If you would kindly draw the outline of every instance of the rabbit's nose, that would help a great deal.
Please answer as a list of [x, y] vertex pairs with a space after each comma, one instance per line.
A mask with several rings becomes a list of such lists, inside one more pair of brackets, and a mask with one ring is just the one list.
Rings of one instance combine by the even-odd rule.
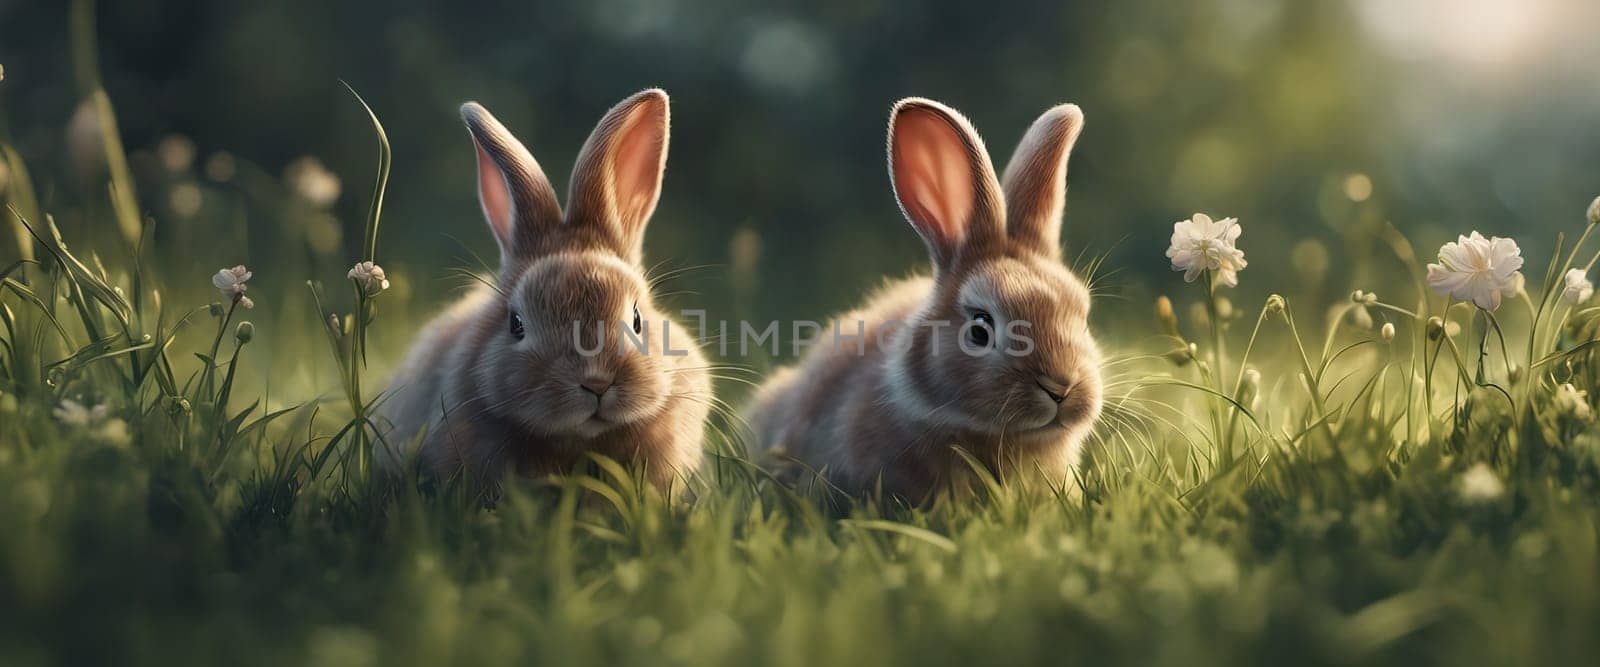
[[1036, 379], [1037, 386], [1051, 398], [1053, 402], [1058, 403], [1062, 402], [1070, 392], [1072, 388], [1071, 384], [1053, 378], [1041, 377]]
[[592, 376], [586, 378], [580, 383], [580, 387], [598, 398], [603, 396], [613, 384], [613, 380], [609, 378], [596, 377]]

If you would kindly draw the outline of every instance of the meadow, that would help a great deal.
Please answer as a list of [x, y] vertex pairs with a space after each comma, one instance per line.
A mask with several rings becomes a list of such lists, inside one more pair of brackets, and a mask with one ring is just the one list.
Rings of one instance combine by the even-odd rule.
[[[1079, 477], [1061, 489], [1004, 481], [974, 463], [975, 489], [915, 505], [776, 484], [744, 450], [736, 405], [775, 360], [729, 360], [718, 385], [726, 400], [707, 429], [706, 459], [686, 501], [669, 502], [614, 462], [597, 459], [564, 477], [514, 481], [491, 509], [460, 488], [371, 476], [372, 410], [401, 349], [432, 307], [407, 299], [413, 275], [389, 270], [392, 288], [297, 258], [308, 245], [352, 265], [384, 261], [386, 183], [394, 160], [380, 118], [351, 92], [377, 147], [360, 239], [322, 235], [328, 175], [311, 162], [283, 178], [175, 143], [154, 155], [176, 174], [158, 206], [141, 199], [109, 98], [99, 90], [84, 108], [109, 183], [105, 196], [52, 212], [34, 187], [24, 155], [1, 144], [0, 262], [0, 663], [496, 664], [954, 664], [1025, 663], [1584, 664], [1600, 652], [1600, 432], [1594, 413], [1600, 312], [1587, 279], [1600, 255], [1600, 203], [1573, 202], [1547, 257], [1527, 257], [1519, 272], [1450, 281], [1461, 257], [1482, 250], [1504, 269], [1509, 247], [1465, 238], [1442, 260], [1387, 223], [1361, 228], [1380, 251], [1331, 267], [1326, 250], [1252, 245], [1252, 220], [1239, 223], [1250, 266], [1233, 267], [1242, 286], [1261, 273], [1337, 283], [1357, 274], [1373, 282], [1345, 298], [1314, 300], [1292, 286], [1247, 304], [1213, 271], [1158, 299], [1117, 300], [1116, 269], [1092, 253], [1075, 260], [1111, 313], [1094, 323], [1107, 348], [1108, 404]], [[275, 220], [295, 222], [297, 233], [261, 233], [183, 188], [196, 173], [273, 206]], [[684, 277], [702, 269], [666, 261], [657, 270], [675, 305], [695, 307]], [[754, 238], [734, 237], [730, 272], [748, 270]], [[1135, 249], [1165, 271], [1163, 246]]]

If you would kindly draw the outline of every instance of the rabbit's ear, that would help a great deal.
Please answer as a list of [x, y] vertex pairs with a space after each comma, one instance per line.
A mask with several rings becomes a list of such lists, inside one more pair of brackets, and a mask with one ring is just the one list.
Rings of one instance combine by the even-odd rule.
[[668, 149], [670, 114], [669, 97], [661, 89], [650, 89], [633, 95], [611, 109], [599, 123], [582, 148], [574, 168], [568, 199], [568, 224], [590, 233], [597, 233], [624, 258], [638, 261], [645, 227], [659, 200]]
[[524, 146], [486, 109], [476, 102], [468, 102], [461, 107], [462, 117], [473, 140], [477, 156], [479, 197], [486, 217], [499, 245], [503, 266], [514, 257], [532, 252], [561, 219], [560, 208], [553, 187], [537, 162]]
[[889, 168], [893, 189], [903, 213], [926, 242], [938, 270], [949, 269], [961, 253], [980, 252], [1003, 239], [1003, 215], [997, 179], [981, 139], [962, 115], [936, 101], [909, 97], [894, 105], [889, 126]]
[[1007, 166], [1002, 180], [1007, 209], [1007, 229], [1010, 236], [1017, 244], [1058, 260], [1061, 254], [1060, 237], [1066, 190], [1065, 180], [1069, 156], [1083, 126], [1083, 115], [1076, 105], [1062, 104], [1047, 111], [1034, 122], [1017, 147]]

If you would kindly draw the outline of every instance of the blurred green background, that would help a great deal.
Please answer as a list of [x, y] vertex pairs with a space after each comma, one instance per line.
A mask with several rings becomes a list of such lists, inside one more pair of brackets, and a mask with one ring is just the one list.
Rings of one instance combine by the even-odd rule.
[[[647, 262], [697, 269], [674, 281], [675, 303], [727, 318], [818, 318], [848, 306], [879, 281], [924, 264], [923, 249], [893, 204], [883, 159], [885, 112], [902, 95], [935, 97], [970, 115], [1001, 165], [1029, 122], [1051, 104], [1069, 100], [1084, 107], [1088, 124], [1072, 159], [1066, 229], [1068, 257], [1107, 255], [1101, 327], [1147, 313], [1150, 295], [1179, 288], [1162, 255], [1173, 222], [1196, 211], [1241, 218], [1249, 264], [1238, 293], [1247, 302], [1275, 291], [1322, 299], [1357, 286], [1384, 290], [1372, 261], [1372, 233], [1391, 220], [1418, 241], [1419, 254], [1468, 229], [1517, 237], [1530, 257], [1546, 254], [1555, 229], [1573, 229], [1600, 185], [1600, 4], [1564, 0], [1252, 0], [986, 3], [835, 0], [753, 7], [733, 1], [605, 0], [578, 3], [236, 2], [142, 0], [99, 3], [94, 19], [102, 78], [117, 111], [144, 207], [157, 220], [166, 278], [200, 294], [216, 267], [244, 262], [257, 271], [257, 320], [310, 317], [300, 280], [338, 281], [355, 257], [377, 152], [367, 121], [338, 80], [345, 79], [368, 100], [387, 128], [396, 159], [378, 255], [398, 287], [384, 308], [421, 318], [464, 283], [452, 271], [494, 254], [475, 202], [472, 152], [455, 110], [465, 99], [481, 100], [527, 143], [563, 193], [574, 155], [599, 115], [619, 98], [647, 86], [664, 86], [673, 98], [673, 138], [664, 197], [647, 237]], [[0, 131], [29, 161], [44, 209], [56, 212], [70, 240], [93, 247], [113, 231], [83, 228], [106, 191], [96, 131], [79, 109], [87, 73], [75, 64], [68, 3], [0, 0]], [[412, 327], [379, 331], [378, 346], [399, 351]]]

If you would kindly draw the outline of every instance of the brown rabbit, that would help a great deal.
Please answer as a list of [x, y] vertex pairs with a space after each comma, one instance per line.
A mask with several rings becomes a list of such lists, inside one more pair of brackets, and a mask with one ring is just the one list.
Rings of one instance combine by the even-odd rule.
[[651, 481], [662, 488], [697, 468], [703, 429], [711, 394], [706, 365], [688, 332], [656, 309], [640, 260], [643, 233], [659, 197], [669, 138], [669, 99], [662, 90], [646, 90], [623, 101], [605, 115], [582, 148], [574, 169], [564, 216], [549, 180], [529, 152], [483, 106], [468, 102], [460, 110], [477, 151], [478, 187], [482, 208], [500, 248], [500, 273], [425, 326], [390, 386], [379, 414], [390, 426], [374, 454], [384, 470], [395, 471], [413, 461], [437, 478], [465, 473], [477, 484], [493, 486], [509, 471], [530, 474], [565, 472], [590, 451], [644, 468]]
[[[758, 393], [748, 419], [762, 448], [814, 471], [853, 494], [881, 487], [887, 493], [918, 501], [968, 467], [953, 448], [958, 445], [1003, 476], [1040, 472], [1057, 487], [1066, 487], [1103, 402], [1099, 351], [1087, 324], [1091, 295], [1083, 282], [1062, 264], [1059, 244], [1068, 155], [1080, 131], [1083, 117], [1075, 105], [1060, 105], [1044, 113], [1025, 134], [1001, 180], [997, 179], [981, 139], [962, 115], [935, 101], [910, 97], [894, 105], [890, 118], [888, 156], [891, 182], [904, 215], [926, 243], [933, 262], [933, 275], [893, 283], [824, 330], [823, 342], [797, 365], [777, 373]], [[866, 340], [827, 338], [833, 332], [852, 337], [864, 331]]]

